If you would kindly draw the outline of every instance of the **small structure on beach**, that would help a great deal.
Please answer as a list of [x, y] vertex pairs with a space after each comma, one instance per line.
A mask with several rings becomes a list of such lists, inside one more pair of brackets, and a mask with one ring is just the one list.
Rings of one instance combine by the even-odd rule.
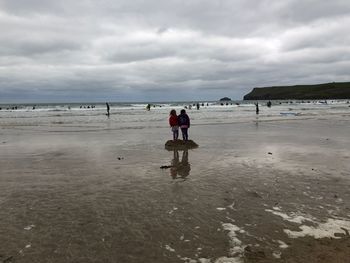
[[182, 141], [184, 140], [168, 140], [165, 144], [165, 148], [168, 150], [182, 150], [198, 148], [198, 144], [197, 144], [192, 140]]

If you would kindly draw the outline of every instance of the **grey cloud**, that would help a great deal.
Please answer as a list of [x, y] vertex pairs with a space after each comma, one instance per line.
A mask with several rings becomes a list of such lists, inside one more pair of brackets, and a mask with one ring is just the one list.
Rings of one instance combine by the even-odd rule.
[[341, 0], [332, 1], [300, 0], [270, 1], [224, 0], [220, 1], [196, 0], [181, 2], [173, 0], [166, 1], [154, 0], [147, 1], [103, 0], [98, 2], [90, 0], [75, 1], [1, 0], [0, 5], [0, 96], [1, 100], [15, 99], [25, 94], [30, 98], [49, 99], [54, 97], [65, 98], [103, 99], [107, 96], [120, 100], [131, 100], [153, 98], [172, 100], [174, 96], [190, 99], [194, 96], [216, 99], [218, 94], [239, 98], [255, 86], [309, 83], [347, 80], [350, 67], [350, 33], [348, 27], [349, 22], [350, 2]]
[[340, 16], [348, 16], [350, 9], [349, 2], [346, 0], [329, 1], [309, 0], [305, 1], [293, 0], [291, 1], [287, 1], [287, 4], [281, 13], [281, 17], [288, 21], [292, 21], [294, 23], [303, 24], [312, 22], [316, 20], [332, 19], [336, 18]]
[[56, 53], [67, 51], [79, 50], [81, 48], [78, 44], [73, 42], [57, 41], [21, 41], [17, 42], [13, 45], [8, 44], [6, 48], [4, 47], [0, 50], [0, 54], [4, 55], [27, 56], [32, 56], [40, 54], [51, 53], [53, 52]]
[[126, 63], [141, 61], [148, 60], [157, 59], [172, 56], [173, 53], [156, 46], [146, 46], [140, 47], [124, 47], [120, 48], [116, 51], [112, 51], [111, 54], [108, 55], [107, 59], [113, 62]]
[[1, 9], [11, 14], [22, 15], [26, 15], [29, 13], [52, 13], [57, 12], [58, 9], [62, 9], [63, 5], [60, 5], [60, 1], [51, 1], [29, 0], [18, 0], [14, 1], [8, 0], [1, 0], [0, 5]]
[[350, 41], [350, 30], [348, 29], [348, 25], [350, 22], [350, 17], [339, 17], [338, 19], [334, 19], [329, 21], [321, 21], [313, 23], [309, 26], [302, 26], [294, 28], [285, 32], [281, 37], [283, 41], [282, 51], [298, 50], [311, 47], [312, 48], [330, 47], [331, 48], [335, 46], [346, 46]]

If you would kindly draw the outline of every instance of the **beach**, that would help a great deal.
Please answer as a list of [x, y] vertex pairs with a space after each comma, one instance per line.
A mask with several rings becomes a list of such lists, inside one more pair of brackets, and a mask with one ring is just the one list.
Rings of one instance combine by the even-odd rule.
[[168, 123], [169, 108], [181, 109], [182, 105], [165, 105], [146, 111], [144, 105], [125, 108], [111, 107], [111, 117], [107, 118], [104, 107], [93, 110], [75, 109], [60, 111], [0, 111], [0, 262], [150, 262], [154, 263], [173, 262], [207, 263], [246, 262], [350, 262], [350, 139], [350, 109], [345, 101], [338, 104], [300, 103], [273, 105], [271, 109], [261, 104], [260, 115], [255, 115], [255, 105], [215, 105], [187, 111], [191, 119], [189, 137], [200, 146], [194, 150], [166, 150], [163, 144], [172, 137]]

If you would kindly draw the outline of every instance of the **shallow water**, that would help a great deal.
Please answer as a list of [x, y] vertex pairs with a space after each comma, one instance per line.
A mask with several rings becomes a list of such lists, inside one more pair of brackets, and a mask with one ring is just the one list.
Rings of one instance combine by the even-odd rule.
[[[18, 105], [16, 110], [12, 110], [13, 105], [0, 105], [0, 121], [2, 126], [18, 126], [26, 128], [38, 126], [65, 126], [70, 128], [77, 127], [92, 128], [101, 129], [105, 128], [122, 129], [135, 129], [155, 127], [167, 127], [167, 119], [171, 109], [175, 109], [179, 112], [183, 107], [188, 107], [190, 103], [163, 103], [155, 104], [149, 112], [145, 110], [146, 104], [123, 104], [121, 103], [111, 104], [111, 113], [110, 118], [106, 118], [106, 104], [97, 104], [92, 108], [87, 108], [93, 105], [65, 104], [57, 104], [39, 105], [33, 110], [31, 105]], [[260, 107], [260, 111], [259, 115], [255, 115], [255, 105], [249, 101], [241, 101], [233, 102], [227, 105], [222, 105], [216, 102], [205, 102], [198, 111], [193, 107], [187, 110], [190, 115], [192, 122], [196, 125], [203, 125], [219, 123], [237, 123], [254, 121], [258, 117], [260, 121], [268, 120], [269, 121], [274, 120], [310, 118], [326, 116], [342, 116], [342, 114], [349, 114], [350, 104], [345, 100], [338, 101], [328, 101], [327, 104], [322, 101], [312, 101], [308, 102], [296, 101], [274, 101], [271, 108], [266, 107], [266, 101], [259, 102]]]
[[[344, 229], [350, 230], [350, 181], [349, 174], [350, 143], [348, 139], [350, 119], [343, 104], [339, 114], [326, 110], [319, 114], [314, 113], [305, 116], [255, 115], [253, 107], [247, 112], [253, 116], [237, 122], [234, 113], [218, 106], [189, 112], [193, 124], [189, 135], [201, 146], [197, 149], [176, 152], [165, 150], [164, 145], [171, 135], [167, 125], [167, 109], [133, 112], [120, 122], [118, 113], [108, 118], [102, 114], [94, 116], [45, 116], [33, 118], [23, 126], [23, 116], [18, 119], [7, 116], [1, 118], [0, 174], [0, 260], [10, 262], [281, 262], [327, 262], [336, 256], [339, 262], [350, 254], [345, 246], [350, 244]], [[321, 232], [324, 236], [343, 238], [342, 245], [330, 240], [327, 246], [338, 253], [323, 255], [325, 261], [320, 261], [315, 249], [310, 252], [307, 248], [320, 246], [316, 238]], [[168, 169], [159, 169], [163, 165], [176, 165]], [[210, 115], [214, 120], [206, 122]], [[53, 123], [50, 118], [60, 121]]]

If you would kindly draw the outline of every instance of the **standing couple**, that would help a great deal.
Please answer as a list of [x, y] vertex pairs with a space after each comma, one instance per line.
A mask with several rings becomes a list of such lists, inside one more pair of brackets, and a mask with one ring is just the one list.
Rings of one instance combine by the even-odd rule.
[[189, 117], [184, 109], [181, 110], [180, 115], [177, 116], [176, 112], [174, 109], [170, 111], [169, 124], [173, 133], [173, 139], [174, 141], [178, 139], [179, 133], [179, 127], [181, 128], [182, 136], [184, 141], [188, 141], [188, 129], [190, 126], [190, 121]]

